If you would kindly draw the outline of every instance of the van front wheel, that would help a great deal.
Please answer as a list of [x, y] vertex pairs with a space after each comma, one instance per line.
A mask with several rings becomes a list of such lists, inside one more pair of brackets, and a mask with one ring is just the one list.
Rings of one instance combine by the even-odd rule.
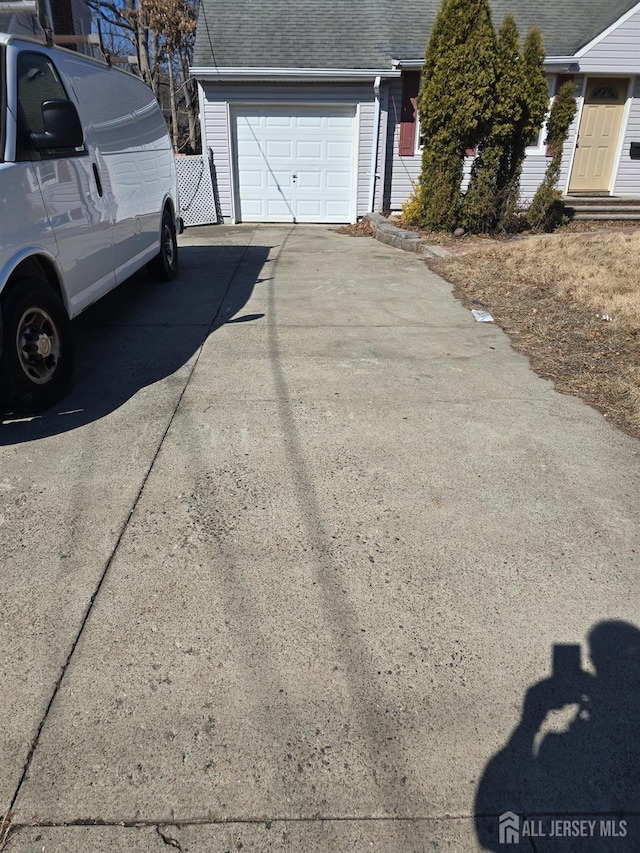
[[178, 250], [175, 223], [170, 210], [165, 208], [162, 219], [160, 252], [148, 264], [148, 270], [152, 277], [164, 281], [170, 281], [176, 277], [178, 270]]
[[8, 293], [2, 303], [3, 337], [0, 361], [0, 381], [8, 402], [19, 411], [29, 413], [41, 412], [59, 401], [69, 389], [73, 373], [74, 357], [74, 346], [71, 324], [63, 303], [51, 287], [35, 279], [25, 279], [16, 284]]

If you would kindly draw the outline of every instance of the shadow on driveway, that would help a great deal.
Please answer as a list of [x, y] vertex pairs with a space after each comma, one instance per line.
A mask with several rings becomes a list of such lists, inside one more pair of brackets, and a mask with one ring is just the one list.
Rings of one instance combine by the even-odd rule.
[[145, 271], [136, 274], [81, 315], [74, 323], [76, 343], [76, 368], [72, 390], [60, 403], [42, 415], [24, 419], [5, 412], [0, 430], [0, 445], [16, 444], [66, 432], [100, 419], [119, 408], [141, 389], [169, 377], [187, 363], [210, 334], [228, 322], [248, 322], [260, 319], [262, 315], [237, 315], [249, 300], [269, 254], [269, 246], [185, 246], [180, 249], [181, 272], [174, 281], [161, 284], [151, 281]]
[[552, 676], [530, 687], [525, 697], [522, 717], [505, 747], [490, 760], [479, 785], [476, 802], [476, 827], [483, 849], [506, 853], [517, 850], [541, 853], [583, 853], [587, 851], [607, 853], [640, 851], [640, 630], [629, 622], [603, 621], [593, 627], [587, 638], [592, 671], [582, 669], [580, 646], [554, 645]]

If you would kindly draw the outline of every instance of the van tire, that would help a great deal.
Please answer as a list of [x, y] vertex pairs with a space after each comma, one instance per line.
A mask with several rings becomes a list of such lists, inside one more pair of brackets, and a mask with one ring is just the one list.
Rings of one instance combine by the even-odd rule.
[[74, 365], [74, 343], [70, 320], [61, 299], [51, 287], [36, 279], [22, 279], [13, 285], [2, 301], [3, 344], [0, 359], [0, 385], [3, 395], [15, 411], [30, 413], [42, 412], [60, 400], [70, 388]]
[[165, 208], [162, 219], [161, 234], [161, 247], [159, 253], [148, 264], [148, 271], [153, 278], [162, 281], [170, 281], [176, 277], [178, 270], [178, 249], [175, 223], [170, 210]]

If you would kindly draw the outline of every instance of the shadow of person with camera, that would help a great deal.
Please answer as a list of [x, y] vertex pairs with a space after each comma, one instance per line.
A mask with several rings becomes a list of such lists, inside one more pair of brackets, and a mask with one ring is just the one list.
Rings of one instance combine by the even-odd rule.
[[526, 693], [521, 720], [504, 748], [488, 763], [478, 788], [475, 807], [477, 837], [484, 848], [493, 851], [533, 850], [539, 853], [546, 851], [607, 851], [640, 851], [640, 629], [623, 621], [605, 621], [593, 627], [587, 638], [593, 673], [582, 669], [580, 646], [554, 645], [552, 677], [535, 684]]

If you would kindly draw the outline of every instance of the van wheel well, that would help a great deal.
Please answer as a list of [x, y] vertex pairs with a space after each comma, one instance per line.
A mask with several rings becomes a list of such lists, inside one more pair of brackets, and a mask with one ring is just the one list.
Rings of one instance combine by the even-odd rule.
[[178, 248], [176, 234], [175, 220], [169, 200], [163, 208], [161, 224], [160, 247], [158, 254], [147, 263], [147, 268], [152, 278], [162, 281], [170, 281], [176, 277], [178, 270]]
[[13, 270], [9, 279], [3, 291], [3, 295], [5, 295], [16, 286], [18, 282], [24, 279], [33, 279], [38, 280], [51, 287], [52, 289], [64, 303], [63, 293], [56, 273], [52, 265], [45, 260], [37, 257], [31, 257], [24, 260]]

